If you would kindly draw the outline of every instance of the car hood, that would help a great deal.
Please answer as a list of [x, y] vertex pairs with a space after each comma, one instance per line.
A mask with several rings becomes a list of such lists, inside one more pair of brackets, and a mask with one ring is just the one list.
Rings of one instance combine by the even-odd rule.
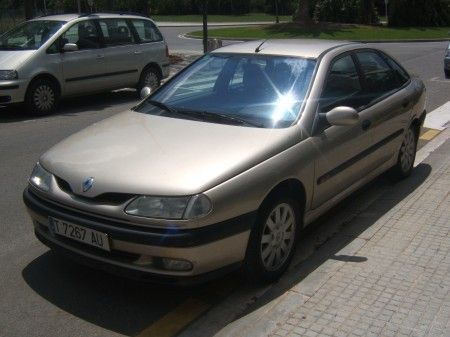
[[[68, 183], [75, 194], [92, 197], [105, 193], [125, 193], [173, 196], [192, 195], [203, 192], [219, 184], [293, 145], [300, 135], [298, 129], [294, 127], [283, 129], [266, 129], [227, 125], [149, 115], [132, 111], [128, 111], [93, 125], [71, 136], [55, 146], [42, 156], [40, 161], [43, 167]], [[82, 192], [82, 183], [91, 177], [95, 178], [93, 188], [86, 192]]]
[[0, 50], [0, 69], [7, 70], [15, 70], [24, 62], [34, 53], [36, 52], [36, 50], [32, 50], [10, 51], [4, 51]]

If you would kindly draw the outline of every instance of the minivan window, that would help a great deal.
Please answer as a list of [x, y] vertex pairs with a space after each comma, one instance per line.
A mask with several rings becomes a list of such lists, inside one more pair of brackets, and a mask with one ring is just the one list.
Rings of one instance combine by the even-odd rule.
[[[137, 111], [177, 118], [182, 118], [190, 113], [197, 119], [202, 119], [209, 122], [223, 122], [227, 119], [244, 121], [248, 124], [268, 128], [281, 128], [290, 126], [295, 122], [302, 110], [316, 64], [316, 60], [296, 57], [236, 54], [220, 54], [216, 53], [204, 56], [152, 95], [148, 104], [143, 104], [137, 107]], [[165, 104], [166, 110], [161, 109], [161, 103]]]
[[87, 49], [93, 49], [100, 48], [100, 41], [98, 32], [94, 22], [90, 20], [79, 22], [70, 27], [64, 34], [62, 38], [62, 45], [69, 43], [73, 43], [77, 45], [80, 50]]
[[151, 21], [145, 20], [133, 20], [131, 21], [141, 41], [141, 42], [145, 43], [158, 41], [162, 41], [163, 39], [162, 35], [158, 29]]
[[104, 41], [105, 46], [114, 46], [131, 44], [135, 43], [134, 37], [126, 21], [122, 19], [108, 19], [104, 20], [98, 20], [103, 35]]
[[5, 33], [0, 38], [0, 50], [37, 50], [63, 26], [66, 22], [62, 21], [44, 20], [37, 20], [35, 21], [29, 21], [22, 24]]

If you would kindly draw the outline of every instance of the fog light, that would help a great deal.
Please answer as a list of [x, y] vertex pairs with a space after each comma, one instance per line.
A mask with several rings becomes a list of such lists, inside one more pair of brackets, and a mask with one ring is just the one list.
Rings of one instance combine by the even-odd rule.
[[154, 263], [154, 257], [146, 255], [141, 255], [137, 260], [133, 261], [133, 264], [140, 266], [152, 266]]
[[193, 267], [192, 263], [188, 261], [184, 260], [175, 259], [167, 258], [161, 258], [161, 262], [163, 269], [169, 270], [180, 271], [188, 271], [192, 269]]

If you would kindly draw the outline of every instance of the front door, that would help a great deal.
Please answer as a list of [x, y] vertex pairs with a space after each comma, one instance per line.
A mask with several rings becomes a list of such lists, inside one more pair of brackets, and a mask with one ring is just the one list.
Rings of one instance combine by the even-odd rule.
[[358, 123], [351, 126], [330, 126], [322, 116], [315, 130], [315, 134], [312, 139], [319, 154], [315, 164], [315, 184], [312, 208], [317, 208], [342, 192], [367, 174], [367, 169], [370, 164], [366, 156], [366, 152], [372, 146], [372, 140], [367, 122], [369, 117], [368, 112], [361, 108], [363, 104], [362, 97], [362, 83], [352, 55], [348, 53], [336, 58], [331, 64], [319, 103], [319, 113], [325, 113], [338, 106], [346, 106], [360, 110]]

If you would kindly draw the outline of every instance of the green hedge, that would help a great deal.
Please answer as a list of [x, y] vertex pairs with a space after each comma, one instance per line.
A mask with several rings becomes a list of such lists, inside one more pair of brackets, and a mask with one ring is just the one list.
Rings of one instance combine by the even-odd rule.
[[393, 26], [450, 26], [450, 0], [391, 0], [390, 2], [388, 14], [389, 14], [389, 24]]

